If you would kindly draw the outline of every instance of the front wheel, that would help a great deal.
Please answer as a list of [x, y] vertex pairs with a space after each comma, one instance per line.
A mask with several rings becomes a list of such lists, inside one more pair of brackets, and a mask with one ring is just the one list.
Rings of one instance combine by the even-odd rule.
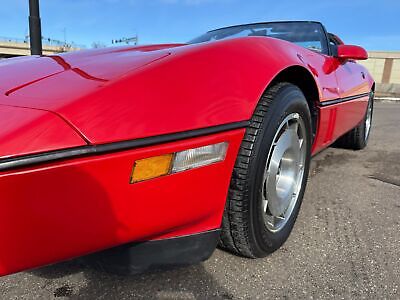
[[237, 254], [248, 257], [262, 257], [278, 249], [287, 239], [292, 229], [299, 211], [306, 185], [309, 169], [311, 145], [311, 120], [309, 108], [306, 99], [299, 88], [289, 83], [279, 83], [266, 91], [259, 103], [255, 111], [242, 143], [232, 176], [228, 197], [224, 214], [220, 242], [220, 246]]

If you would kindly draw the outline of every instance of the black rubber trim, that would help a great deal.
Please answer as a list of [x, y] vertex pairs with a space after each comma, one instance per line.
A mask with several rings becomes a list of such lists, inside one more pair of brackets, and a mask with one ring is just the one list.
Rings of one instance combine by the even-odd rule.
[[351, 96], [348, 97], [335, 99], [326, 101], [320, 102], [320, 106], [323, 107], [324, 107], [341, 103], [349, 101], [354, 100], [365, 97], [370, 96], [370, 93], [366, 93], [362, 94]]
[[233, 123], [182, 132], [151, 137], [112, 143], [97, 145], [91, 145], [60, 150], [5, 159], [0, 160], [0, 171], [2, 171], [55, 161], [91, 155], [96, 155], [120, 151], [170, 142], [213, 134], [247, 127], [249, 125], [249, 121], [242, 121]]
[[206, 260], [210, 257], [216, 248], [219, 235], [220, 235], [220, 229], [216, 229], [191, 235], [184, 236], [167, 239], [151, 241], [137, 242], [126, 244], [90, 255], [84, 258], [84, 261], [104, 271], [125, 275], [130, 274], [136, 274], [148, 271], [195, 264]]

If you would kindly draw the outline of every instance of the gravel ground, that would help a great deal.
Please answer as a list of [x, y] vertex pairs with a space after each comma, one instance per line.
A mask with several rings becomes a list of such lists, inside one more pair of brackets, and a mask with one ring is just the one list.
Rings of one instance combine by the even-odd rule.
[[49, 299], [53, 298], [92, 299], [265, 299], [271, 298], [294, 299], [302, 298], [319, 299], [363, 298], [374, 299], [400, 299], [400, 128], [400, 103], [376, 103], [373, 128], [370, 143], [366, 150], [359, 152], [330, 148], [313, 159], [313, 166], [303, 206], [293, 232], [288, 241], [280, 250], [264, 259], [253, 260], [237, 257], [218, 249], [207, 262], [196, 266], [137, 276], [122, 277], [99, 272], [83, 265], [78, 261], [72, 261], [6, 277], [0, 279], [0, 299]]

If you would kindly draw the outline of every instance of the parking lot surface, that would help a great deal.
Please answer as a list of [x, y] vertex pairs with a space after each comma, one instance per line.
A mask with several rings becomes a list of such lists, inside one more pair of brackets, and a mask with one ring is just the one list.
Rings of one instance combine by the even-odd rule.
[[254, 260], [238, 257], [217, 249], [208, 262], [190, 267], [143, 275], [122, 277], [93, 270], [76, 260], [0, 278], [0, 299], [49, 299], [53, 298], [92, 299], [295, 299], [303, 298], [320, 299], [360, 298], [371, 299], [400, 299], [400, 103], [376, 103], [373, 128], [369, 145], [365, 150], [359, 152], [330, 148], [314, 158], [306, 194], [298, 220], [288, 241], [280, 250], [263, 259]]

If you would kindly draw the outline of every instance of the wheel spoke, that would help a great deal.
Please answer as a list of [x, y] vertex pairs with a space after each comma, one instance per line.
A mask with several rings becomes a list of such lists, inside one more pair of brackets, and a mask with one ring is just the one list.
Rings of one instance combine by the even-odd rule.
[[299, 148], [302, 149], [304, 140], [302, 137], [300, 140], [299, 138]]
[[294, 130], [296, 133], [297, 135], [298, 131], [299, 124], [296, 120], [295, 123], [294, 121], [290, 127], [290, 129]]
[[267, 200], [263, 200], [262, 204], [264, 213], [267, 213], [268, 205], [268, 201]]

